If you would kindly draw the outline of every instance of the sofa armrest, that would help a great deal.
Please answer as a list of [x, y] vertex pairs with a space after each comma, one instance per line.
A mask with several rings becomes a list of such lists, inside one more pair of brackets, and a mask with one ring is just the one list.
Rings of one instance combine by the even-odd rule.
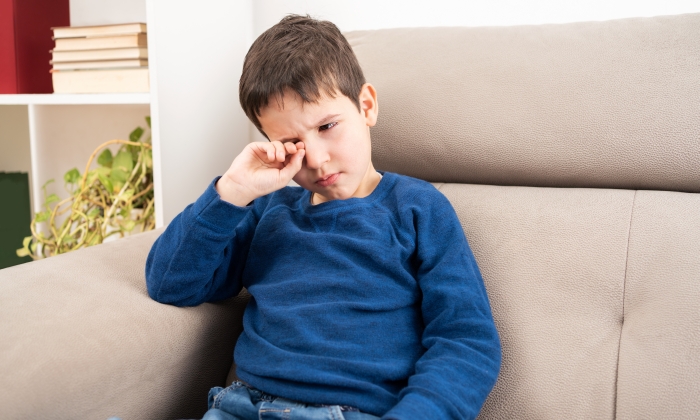
[[224, 384], [232, 361], [233, 348], [242, 328], [241, 320], [247, 297], [246, 293], [223, 302], [188, 308], [180, 308], [153, 301], [146, 293], [144, 267], [149, 249], [161, 230], [139, 234], [116, 241], [5, 269], [0, 272], [0, 406], [6, 419], [43, 418], [75, 418], [106, 419], [111, 416], [133, 419], [158, 419], [201, 416], [206, 409], [207, 393], [210, 387]]

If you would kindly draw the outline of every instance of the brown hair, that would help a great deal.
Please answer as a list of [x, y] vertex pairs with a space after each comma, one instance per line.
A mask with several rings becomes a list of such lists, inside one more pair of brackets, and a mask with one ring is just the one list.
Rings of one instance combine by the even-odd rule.
[[298, 95], [304, 103], [315, 103], [325, 94], [334, 97], [337, 91], [349, 98], [360, 111], [359, 95], [365, 79], [356, 57], [347, 40], [333, 23], [314, 19], [309, 16], [288, 15], [257, 38], [246, 55], [239, 85], [239, 99], [244, 112], [264, 136], [258, 117], [261, 109], [269, 105], [270, 98], [282, 98], [285, 90], [290, 89]]

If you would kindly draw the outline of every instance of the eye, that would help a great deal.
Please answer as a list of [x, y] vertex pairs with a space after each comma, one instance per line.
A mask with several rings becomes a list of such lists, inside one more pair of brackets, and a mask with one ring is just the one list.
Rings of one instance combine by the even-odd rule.
[[337, 125], [337, 122], [330, 122], [332, 123], [325, 124], [319, 127], [319, 131], [325, 131], [330, 129]]

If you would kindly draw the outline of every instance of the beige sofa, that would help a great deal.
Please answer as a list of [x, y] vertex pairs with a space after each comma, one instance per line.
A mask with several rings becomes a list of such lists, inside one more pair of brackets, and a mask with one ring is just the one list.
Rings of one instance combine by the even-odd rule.
[[[397, 29], [348, 33], [368, 79], [379, 89], [380, 121], [372, 133], [376, 167], [432, 181], [453, 202], [483, 273], [503, 345], [503, 364], [498, 381], [479, 418], [490, 419], [700, 419], [700, 29], [700, 14], [556, 25], [510, 27]], [[144, 263], [155, 232], [0, 271], [0, 417], [4, 419], [159, 419], [200, 416], [205, 410], [207, 389], [228, 381], [232, 354], [246, 297], [192, 308], [178, 308], [151, 301], [144, 286]]]

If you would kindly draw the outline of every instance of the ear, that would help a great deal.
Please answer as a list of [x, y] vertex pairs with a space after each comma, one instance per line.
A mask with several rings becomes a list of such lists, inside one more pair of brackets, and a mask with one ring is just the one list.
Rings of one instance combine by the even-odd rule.
[[372, 127], [376, 124], [378, 112], [378, 106], [376, 89], [369, 83], [365, 83], [362, 87], [359, 96], [359, 100], [361, 111], [368, 127]]

